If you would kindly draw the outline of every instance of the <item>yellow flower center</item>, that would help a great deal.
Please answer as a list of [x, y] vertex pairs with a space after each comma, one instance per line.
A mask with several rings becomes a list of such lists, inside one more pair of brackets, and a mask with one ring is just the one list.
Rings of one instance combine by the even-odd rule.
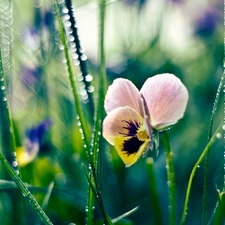
[[148, 134], [146, 130], [142, 131], [139, 131], [137, 134], [137, 138], [141, 141], [146, 141], [144, 140], [149, 139]]

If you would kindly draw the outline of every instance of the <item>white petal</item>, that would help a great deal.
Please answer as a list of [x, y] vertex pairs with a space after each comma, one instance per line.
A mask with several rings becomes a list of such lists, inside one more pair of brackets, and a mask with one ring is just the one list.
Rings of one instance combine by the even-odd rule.
[[105, 99], [105, 109], [107, 113], [111, 112], [114, 109], [120, 107], [128, 106], [132, 108], [141, 114], [140, 105], [140, 95], [138, 90], [132, 82], [126, 79], [120, 78], [114, 80], [113, 85], [109, 86]]
[[181, 117], [182, 119], [187, 103], [188, 97], [188, 93], [186, 87], [182, 83], [179, 78], [178, 78], [172, 74], [161, 74], [147, 79], [142, 88], [140, 92], [144, 96], [150, 116], [151, 126], [159, 130], [163, 128], [171, 125], [176, 123]]

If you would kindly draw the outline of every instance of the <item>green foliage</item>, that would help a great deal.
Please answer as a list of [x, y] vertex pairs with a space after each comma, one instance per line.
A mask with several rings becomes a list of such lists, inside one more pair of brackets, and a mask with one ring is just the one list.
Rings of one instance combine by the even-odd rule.
[[[7, 225], [40, 224], [40, 219], [48, 221], [46, 214], [54, 225], [70, 224], [83, 225], [113, 224], [117, 225], [178, 224], [202, 224], [202, 213], [204, 222], [218, 225], [224, 223], [224, 161], [223, 134], [221, 122], [224, 117], [223, 101], [221, 94], [224, 88], [223, 61], [223, 32], [220, 26], [223, 12], [217, 1], [191, 4], [169, 0], [162, 2], [158, 1], [66, 1], [29, 1], [25, 0], [17, 1], [3, 0], [0, 4], [0, 47], [2, 51], [2, 66], [0, 63], [0, 110], [1, 118], [0, 167], [0, 213], [1, 223]], [[189, 92], [189, 102], [184, 117], [167, 132], [169, 139], [163, 134], [159, 134], [159, 155], [154, 159], [154, 163], [142, 158], [130, 168], [125, 168], [114, 148], [102, 139], [102, 122], [104, 118], [104, 99], [107, 87], [117, 77], [128, 78], [140, 89], [146, 79], [158, 73], [173, 73], [182, 80]], [[204, 158], [208, 152], [207, 174], [204, 183]], [[26, 199], [37, 202], [33, 210]], [[5, 77], [2, 81], [3, 67], [6, 68]], [[24, 198], [20, 190], [30, 197]], [[19, 171], [19, 178], [13, 168]], [[206, 185], [204, 199], [202, 193]], [[74, 11], [64, 9], [72, 7]], [[41, 215], [43, 208], [46, 213]], [[168, 170], [168, 181], [166, 166]]]

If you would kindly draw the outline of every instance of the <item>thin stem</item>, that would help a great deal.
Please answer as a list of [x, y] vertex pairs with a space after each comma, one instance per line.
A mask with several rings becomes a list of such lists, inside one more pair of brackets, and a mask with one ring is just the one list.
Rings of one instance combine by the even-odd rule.
[[[98, 174], [98, 170], [101, 173], [101, 168], [98, 168], [98, 160], [99, 156], [98, 152], [100, 141], [100, 137], [99, 133], [102, 129], [101, 124], [102, 124], [103, 112], [104, 97], [105, 93], [106, 79], [105, 59], [104, 46], [104, 36], [105, 22], [104, 24], [105, 18], [105, 4], [106, 4], [105, 0], [100, 0], [100, 4], [99, 21], [100, 24], [99, 29], [99, 53], [100, 69], [99, 90], [99, 99], [96, 114], [96, 118], [94, 128], [94, 136], [92, 142], [92, 147], [91, 151], [93, 156], [93, 158], [91, 158], [91, 163], [94, 168], [94, 170], [97, 174], [92, 174], [93, 169], [89, 171], [91, 181], [93, 181], [94, 177], [92, 176], [97, 176]], [[87, 224], [90, 225], [92, 224], [93, 213], [94, 197], [93, 192], [90, 185], [89, 190], [88, 207]], [[98, 185], [97, 182], [96, 185]]]
[[74, 82], [74, 76], [71, 64], [69, 53], [68, 49], [65, 34], [65, 30], [62, 21], [61, 16], [59, 10], [58, 4], [56, 1], [55, 4], [54, 4], [58, 22], [61, 41], [63, 46], [64, 50], [65, 57], [68, 70], [70, 84], [71, 86], [76, 108], [79, 118], [81, 124], [81, 128], [83, 133], [84, 143], [87, 149], [90, 149], [90, 145], [88, 139], [88, 133], [87, 128], [85, 123], [85, 119], [80, 102], [80, 101], [77, 88]]
[[152, 158], [147, 158], [146, 162], [148, 174], [150, 182], [150, 186], [149, 184], [150, 189], [151, 199], [152, 207], [154, 218], [154, 224], [157, 225], [162, 225], [162, 218], [163, 218], [161, 214], [160, 206], [158, 197], [157, 188], [154, 172], [154, 159]]
[[186, 194], [185, 200], [184, 207], [181, 220], [180, 223], [180, 225], [183, 225], [185, 221], [187, 212], [189, 199], [191, 187], [194, 176], [197, 169], [199, 165], [202, 161], [217, 138], [217, 135], [220, 131], [222, 129], [223, 121], [222, 121], [218, 128], [206, 146], [204, 150], [200, 156], [198, 160], [194, 166], [191, 172], [190, 177], [188, 183]]
[[83, 49], [82, 49], [78, 34], [78, 30], [77, 27], [74, 12], [75, 14], [75, 11], [71, 0], [65, 0], [65, 4], [67, 9], [68, 9], [69, 21], [71, 22], [71, 26], [70, 27], [72, 31], [71, 35], [74, 37], [73, 41], [76, 47], [74, 51], [75, 51], [78, 57], [80, 71], [82, 76], [83, 76], [83, 80], [87, 94], [88, 98], [88, 104], [90, 112], [93, 112], [94, 110], [94, 103], [92, 93], [90, 92], [90, 88], [91, 84], [89, 80], [88, 82], [88, 75], [90, 76], [88, 72], [87, 63], [87, 59], [86, 55], [84, 55]]
[[12, 154], [15, 150], [16, 145], [15, 143], [14, 126], [13, 128], [12, 118], [8, 101], [8, 97], [6, 92], [6, 88], [5, 77], [2, 63], [1, 50], [0, 51], [0, 97], [0, 108], [2, 133], [1, 136], [2, 134], [3, 151], [4, 151], [7, 157], [9, 157], [11, 152]]
[[[206, 223], [206, 219], [207, 201], [207, 191], [208, 187], [207, 183], [208, 179], [208, 174], [209, 152], [206, 155], [205, 159], [204, 176], [203, 194], [203, 202], [202, 219], [202, 225], [205, 225]], [[213, 106], [210, 122], [210, 126], [209, 127], [207, 143], [209, 142], [211, 137], [212, 137], [212, 129], [215, 115], [217, 108], [217, 107], [219, 100], [220, 93], [222, 89], [225, 77], [225, 73], [223, 73], [218, 87], [215, 99]]]
[[176, 210], [175, 205], [176, 205], [175, 194], [175, 187], [174, 170], [172, 158], [172, 154], [170, 146], [168, 137], [166, 131], [163, 131], [162, 134], [164, 144], [165, 148], [167, 169], [168, 182], [169, 194], [169, 211], [170, 225], [174, 225], [175, 223], [175, 214]]
[[26, 198], [32, 207], [37, 213], [45, 225], [53, 225], [53, 224], [47, 216], [43, 210], [30, 192], [14, 170], [5, 157], [0, 150], [0, 159], [3, 163], [7, 171], [11, 177], [15, 182], [20, 189], [22, 193], [22, 195]]

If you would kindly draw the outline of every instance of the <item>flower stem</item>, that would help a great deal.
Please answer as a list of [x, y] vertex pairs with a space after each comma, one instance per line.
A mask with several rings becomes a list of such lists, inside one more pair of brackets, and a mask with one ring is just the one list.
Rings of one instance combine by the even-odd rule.
[[187, 212], [189, 199], [191, 187], [194, 176], [197, 169], [199, 165], [202, 161], [217, 138], [217, 134], [221, 131], [222, 127], [222, 125], [225, 123], [222, 121], [218, 128], [206, 146], [204, 150], [200, 156], [198, 160], [194, 166], [191, 172], [190, 177], [188, 183], [186, 194], [184, 206], [182, 216], [180, 223], [180, 225], [183, 225], [185, 221]]
[[[97, 106], [96, 114], [95, 117], [96, 117], [94, 127], [94, 134], [90, 151], [93, 153], [93, 157], [90, 158], [92, 166], [94, 167], [94, 171], [97, 173], [100, 171], [100, 178], [101, 176], [101, 168], [98, 168], [98, 165], [102, 165], [101, 164], [101, 162], [98, 164], [99, 153], [100, 137], [99, 132], [101, 132], [102, 126], [101, 128], [103, 113], [103, 108], [105, 91], [106, 81], [105, 59], [104, 46], [105, 14], [105, 7], [106, 1], [104, 0], [100, 0], [99, 5], [99, 24], [100, 22], [99, 31], [99, 53], [100, 69], [99, 90], [98, 94], [99, 100]], [[88, 208], [87, 220], [87, 224], [90, 225], [92, 224], [93, 214], [94, 198], [94, 194], [90, 185], [89, 189]], [[98, 174], [93, 174], [92, 173], [93, 169], [89, 171], [91, 182], [95, 181], [93, 176], [98, 177]], [[98, 185], [97, 182], [96, 185]]]
[[169, 196], [169, 211], [170, 225], [174, 225], [175, 223], [175, 214], [176, 210], [175, 205], [176, 205], [175, 196], [175, 187], [174, 170], [172, 158], [172, 154], [168, 138], [166, 131], [163, 131], [162, 134], [164, 144], [165, 148], [167, 169], [168, 182]]
[[149, 157], [146, 161], [147, 169], [150, 182], [150, 189], [151, 199], [152, 207], [154, 218], [154, 223], [155, 225], [162, 224], [162, 218], [163, 218], [161, 214], [160, 206], [158, 196], [156, 182], [154, 172], [154, 159]]

